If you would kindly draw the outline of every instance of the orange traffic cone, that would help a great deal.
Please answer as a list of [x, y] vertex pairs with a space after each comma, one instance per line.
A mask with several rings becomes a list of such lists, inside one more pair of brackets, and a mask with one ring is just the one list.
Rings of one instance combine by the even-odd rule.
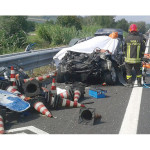
[[81, 107], [85, 107], [85, 105], [81, 104], [76, 101], [71, 101], [68, 99], [62, 99], [61, 104], [61, 106], [68, 107], [73, 107], [77, 108]]
[[9, 93], [10, 92], [18, 96], [18, 95], [22, 94], [12, 86], [10, 86], [6, 89]]
[[54, 77], [52, 81], [51, 92], [52, 94], [56, 94], [56, 84], [55, 79]]
[[79, 90], [75, 90], [74, 93], [74, 101], [78, 101], [81, 95], [81, 92]]
[[85, 105], [83, 104], [81, 104], [76, 101], [72, 101], [68, 99], [63, 98], [62, 99], [60, 95], [55, 95], [55, 97], [52, 96], [50, 102], [50, 106], [51, 106], [56, 109], [60, 107], [75, 107], [76, 108], [81, 107], [85, 107]]
[[4, 127], [3, 118], [0, 114], [0, 134], [4, 134]]
[[55, 72], [52, 72], [52, 76], [55, 76], [56, 78], [57, 74], [57, 71], [53, 71]]
[[38, 77], [25, 79], [23, 80], [24, 82], [25, 83], [29, 81], [35, 80], [34, 79], [38, 81], [42, 81], [55, 76], [57, 75], [57, 72], [54, 72], [54, 73], [47, 75], [40, 76]]
[[75, 107], [73, 108], [85, 107], [85, 105], [83, 104], [81, 104], [76, 101], [71, 101], [68, 99], [61, 98], [61, 96], [59, 95], [55, 95], [55, 97], [51, 97], [50, 106], [52, 106], [57, 109], [59, 107]]
[[43, 113], [42, 114], [47, 116], [51, 118], [52, 116], [52, 115], [45, 106], [42, 102], [36, 102], [33, 107], [39, 112]]
[[10, 92], [16, 95], [22, 99], [26, 101], [30, 99], [30, 98], [25, 96], [22, 94], [12, 86], [10, 86], [6, 89], [9, 93]]
[[105, 82], [101, 84], [103, 85], [101, 86], [106, 86], [106, 82]]
[[10, 79], [11, 83], [12, 81], [12, 85], [16, 90], [17, 88], [16, 83], [15, 72], [14, 68], [15, 67], [11, 66]]
[[64, 92], [59, 94], [61, 98], [65, 98], [65, 99], [69, 98], [69, 95], [67, 91]]

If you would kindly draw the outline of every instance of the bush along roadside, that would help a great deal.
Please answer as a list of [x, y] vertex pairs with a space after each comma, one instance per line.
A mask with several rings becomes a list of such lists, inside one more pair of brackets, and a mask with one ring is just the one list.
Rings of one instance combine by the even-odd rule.
[[55, 45], [64, 45], [68, 44], [71, 39], [77, 36], [78, 33], [76, 29], [74, 28], [76, 27], [70, 27], [70, 28], [59, 26], [61, 25], [51, 25], [41, 24], [36, 27], [36, 32], [38, 36], [48, 42], [50, 43], [48, 44]]

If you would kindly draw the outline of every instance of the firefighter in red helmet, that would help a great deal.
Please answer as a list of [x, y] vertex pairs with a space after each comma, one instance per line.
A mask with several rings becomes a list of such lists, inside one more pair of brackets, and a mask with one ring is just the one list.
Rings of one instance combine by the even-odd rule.
[[129, 29], [129, 33], [125, 39], [124, 49], [125, 59], [126, 75], [127, 82], [127, 86], [132, 88], [133, 87], [132, 78], [132, 68], [134, 68], [136, 73], [137, 82], [139, 87], [143, 85], [141, 83], [142, 73], [142, 69], [141, 58], [143, 58], [145, 50], [145, 40], [142, 34], [139, 34], [136, 24], [131, 24]]

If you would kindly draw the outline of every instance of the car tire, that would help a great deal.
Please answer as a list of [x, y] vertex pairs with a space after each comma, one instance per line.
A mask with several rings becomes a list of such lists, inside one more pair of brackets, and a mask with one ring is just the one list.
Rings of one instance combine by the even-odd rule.
[[116, 84], [117, 80], [117, 74], [114, 67], [112, 67], [111, 71], [106, 71], [104, 74], [104, 79], [106, 83], [106, 84], [111, 85], [112, 85]]

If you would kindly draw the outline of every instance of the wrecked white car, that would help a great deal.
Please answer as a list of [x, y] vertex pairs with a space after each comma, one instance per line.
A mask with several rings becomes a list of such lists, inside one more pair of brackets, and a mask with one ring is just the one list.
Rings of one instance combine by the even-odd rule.
[[64, 48], [56, 54], [53, 58], [57, 67], [57, 83], [61, 83], [65, 82], [66, 83], [79, 81], [80, 82], [91, 84], [95, 83], [99, 83], [106, 82], [106, 84], [113, 85], [117, 82], [118, 76], [118, 72], [123, 72], [122, 67], [123, 61], [122, 52], [123, 46], [123, 42], [122, 38], [119, 38], [115, 36], [110, 36], [106, 35], [102, 34], [104, 35], [92, 37], [80, 40], [74, 45], [70, 47]]

